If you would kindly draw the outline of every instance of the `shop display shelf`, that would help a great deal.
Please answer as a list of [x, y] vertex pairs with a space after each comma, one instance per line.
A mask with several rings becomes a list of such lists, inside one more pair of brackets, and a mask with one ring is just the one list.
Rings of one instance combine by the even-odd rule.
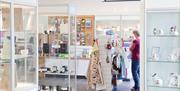
[[[57, 72], [57, 73], [45, 72], [46, 75], [69, 75], [69, 73], [68, 72], [64, 73]], [[75, 72], [74, 72], [72, 73], [71, 74], [71, 75], [75, 75]]]
[[21, 42], [16, 42], [16, 44], [24, 44], [29, 45], [33, 45], [33, 43]]
[[180, 35], [147, 35], [147, 37], [176, 37], [174, 38], [179, 37], [180, 39]]
[[33, 55], [15, 55], [15, 59], [21, 59], [26, 58], [33, 57]]
[[[33, 57], [33, 55], [16, 55], [15, 54], [14, 59], [22, 59], [26, 58]], [[9, 58], [1, 58], [0, 60], [10, 60], [10, 56]]]
[[0, 64], [9, 64], [10, 62], [11, 61], [5, 60], [0, 59]]
[[146, 86], [148, 91], [180, 91], [179, 80], [179, 73], [180, 63], [179, 54], [180, 42], [179, 44], [180, 37], [179, 33], [180, 33], [179, 29], [180, 21], [179, 23], [180, 18], [179, 15], [180, 13], [178, 9], [178, 11], [170, 10], [169, 11], [165, 9], [161, 11], [157, 10], [159, 9], [154, 9], [154, 11], [152, 12], [148, 10], [146, 10], [146, 20], [145, 18], [146, 26], [146, 32], [147, 30], [145, 37], [146, 43], [146, 78], [151, 78], [148, 80], [149, 79], [145, 79], [146, 81]]
[[148, 60], [148, 62], [161, 63], [180, 63], [180, 59], [179, 61], [167, 61], [169, 60], [165, 61], [156, 61]]
[[38, 88], [37, 88], [36, 84], [28, 83], [18, 83], [16, 89], [15, 87], [15, 91], [37, 91]]
[[164, 86], [160, 86], [152, 85], [148, 85], [148, 87], [158, 88], [162, 88], [175, 89], [180, 89], [180, 87], [176, 87]]
[[71, 57], [70, 59], [68, 58], [64, 58], [52, 56], [50, 57], [48, 57], [46, 58], [53, 59], [65, 60], [69, 61], [67, 60], [90, 60], [90, 58], [80, 58], [76, 57], [78, 58]]
[[46, 75], [68, 75], [68, 73], [60, 73], [56, 72], [58, 73], [45, 72]]

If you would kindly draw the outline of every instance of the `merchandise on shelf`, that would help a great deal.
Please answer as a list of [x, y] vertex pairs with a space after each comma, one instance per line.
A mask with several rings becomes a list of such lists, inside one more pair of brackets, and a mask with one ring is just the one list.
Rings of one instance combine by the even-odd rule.
[[164, 33], [165, 32], [161, 29], [154, 28], [153, 30], [153, 34], [156, 35], [163, 35]]
[[179, 87], [180, 89], [180, 75], [178, 75], [174, 73], [170, 73], [169, 77], [168, 86], [171, 87]]
[[176, 26], [172, 26], [171, 28], [170, 26], [170, 35], [177, 35], [178, 37], [179, 34], [177, 30], [176, 31]]
[[76, 20], [77, 24], [76, 27], [77, 25], [77, 44], [84, 46], [92, 46], [93, 45], [94, 33], [94, 23], [95, 21], [94, 20], [95, 16], [83, 16], [79, 15], [81, 16], [77, 16], [77, 22]]
[[155, 9], [151, 11], [147, 9], [146, 12], [146, 32], [145, 42], [146, 47], [145, 52], [147, 59], [145, 63], [146, 63], [146, 70], [145, 75], [147, 79], [145, 79], [146, 83], [145, 85], [148, 91], [163, 91], [161, 90], [168, 91], [179, 91], [180, 87], [179, 86], [179, 78], [180, 70], [179, 72], [180, 64], [180, 41], [180, 37], [178, 34], [180, 31], [180, 19], [179, 15], [180, 15], [179, 11], [168, 10], [164, 9], [159, 11], [160, 10]]
[[154, 73], [152, 76], [153, 85], [158, 86], [163, 86], [163, 80], [156, 74], [158, 73]]
[[168, 60], [170, 61], [177, 62], [175, 61], [179, 62], [178, 61], [180, 62], [180, 48], [175, 48], [175, 50], [174, 48], [170, 54], [169, 53]]

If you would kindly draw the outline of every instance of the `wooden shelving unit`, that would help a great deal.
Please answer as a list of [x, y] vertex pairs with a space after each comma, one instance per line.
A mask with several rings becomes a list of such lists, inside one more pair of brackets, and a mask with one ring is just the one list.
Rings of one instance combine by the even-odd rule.
[[[77, 33], [81, 34], [85, 34], [83, 35], [81, 35], [79, 39], [80, 43], [80, 45], [91, 46], [93, 45], [94, 35], [94, 30], [95, 16], [93, 15], [78, 15], [76, 21], [77, 19], [76, 23], [77, 21]], [[82, 41], [83, 40], [85, 41]]]

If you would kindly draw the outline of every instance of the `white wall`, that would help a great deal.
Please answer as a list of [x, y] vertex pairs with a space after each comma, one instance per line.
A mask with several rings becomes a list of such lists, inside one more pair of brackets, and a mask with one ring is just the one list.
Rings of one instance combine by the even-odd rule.
[[39, 9], [39, 15], [67, 15], [68, 13], [68, 6], [66, 5], [67, 6], [62, 5], [64, 6], [56, 5], [52, 6], [54, 5], [50, 6], [41, 6], [37, 9]]
[[9, 2], [13, 0], [11, 0], [0, 0], [0, 1]]
[[13, 1], [21, 4], [36, 5], [37, 5], [37, 0], [15, 0]]
[[139, 8], [140, 2], [107, 2], [109, 3], [101, 2], [104, 0], [53, 0], [53, 3], [52, 0], [39, 0], [39, 6], [41, 7], [43, 5], [57, 5], [62, 4], [66, 3], [65, 4], [69, 3], [75, 6], [76, 8], [76, 14], [81, 15], [123, 15], [121, 14], [128, 15], [136, 15], [140, 13], [140, 6]]
[[146, 8], [147, 9], [155, 9], [153, 8], [160, 9], [180, 9], [180, 0], [145, 0]]
[[45, 32], [43, 31], [48, 29], [48, 17], [46, 16], [39, 16], [39, 28], [38, 26], [39, 30], [39, 33], [43, 33]]
[[139, 4], [137, 3], [138, 4], [131, 3], [133, 4], [129, 3], [131, 4], [123, 3], [125, 4], [119, 3], [102, 3], [100, 4], [91, 4], [77, 7], [77, 14], [87, 14], [94, 15], [92, 14], [99, 15], [123, 15], [121, 14], [126, 15], [136, 15], [140, 13]]
[[37, 4], [38, 0], [0, 0], [1, 1], [8, 2], [12, 2], [13, 1], [17, 4], [27, 5], [36, 6]]
[[122, 20], [140, 20], [140, 16], [135, 16], [127, 15], [123, 16], [119, 15], [99, 15], [94, 18], [98, 21], [109, 20], [120, 20], [121, 16], [122, 18]]

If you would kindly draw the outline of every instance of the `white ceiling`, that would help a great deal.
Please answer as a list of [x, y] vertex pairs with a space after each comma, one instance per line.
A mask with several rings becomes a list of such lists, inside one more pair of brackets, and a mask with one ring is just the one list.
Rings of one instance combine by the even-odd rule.
[[38, 3], [45, 2], [55, 2], [58, 3], [56, 2], [61, 3], [76, 2], [102, 2], [102, 0], [37, 0], [40, 2]]
[[82, 15], [111, 15], [139, 15], [140, 13], [140, 4], [141, 6], [140, 2], [136, 1], [130, 2], [103, 2], [103, 0], [39, 0], [39, 6], [41, 7], [43, 5], [54, 5], [67, 4], [71, 4], [75, 6], [76, 8], [76, 10], [77, 14]]

